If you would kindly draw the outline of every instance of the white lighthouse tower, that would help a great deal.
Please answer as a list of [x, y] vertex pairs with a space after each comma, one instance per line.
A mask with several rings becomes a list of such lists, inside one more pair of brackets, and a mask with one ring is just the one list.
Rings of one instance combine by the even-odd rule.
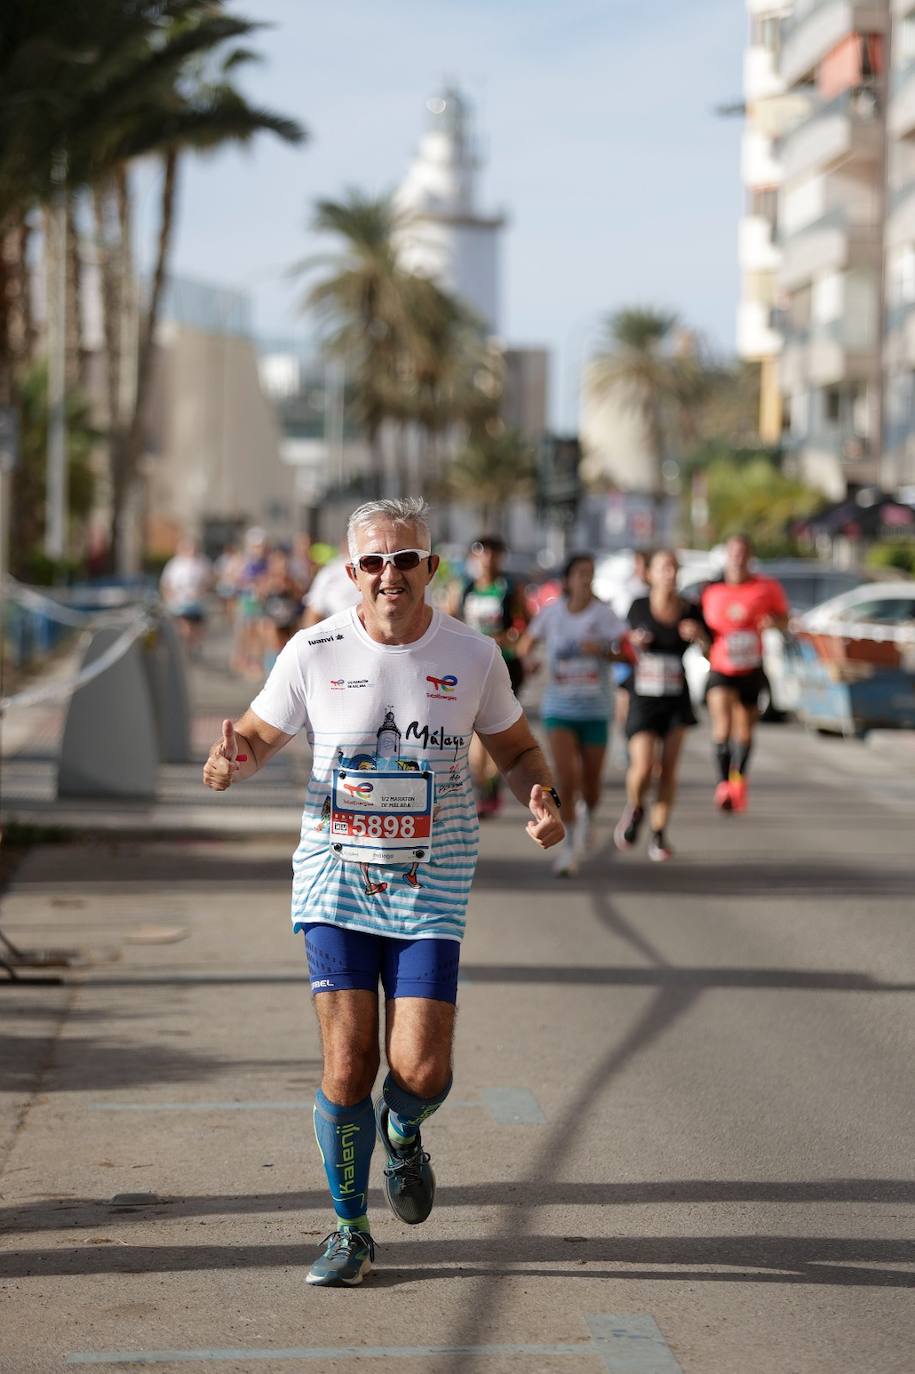
[[407, 269], [428, 275], [471, 307], [493, 335], [499, 332], [499, 236], [505, 222], [504, 215], [483, 215], [477, 210], [475, 181], [481, 162], [473, 139], [468, 101], [456, 90], [451, 87], [426, 101], [427, 125], [417, 153], [396, 196], [396, 205], [406, 218], [398, 237], [401, 260]]

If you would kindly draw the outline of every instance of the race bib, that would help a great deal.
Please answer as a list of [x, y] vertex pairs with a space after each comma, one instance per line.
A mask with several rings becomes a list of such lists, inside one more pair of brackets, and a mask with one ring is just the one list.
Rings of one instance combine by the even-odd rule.
[[469, 593], [464, 602], [463, 617], [467, 625], [488, 636], [497, 636], [504, 629], [504, 612], [501, 598], [495, 596]]
[[727, 656], [732, 669], [736, 671], [749, 670], [760, 666], [762, 661], [762, 643], [759, 634], [752, 630], [731, 631], [726, 636]]
[[565, 688], [587, 688], [598, 687], [600, 683], [599, 661], [593, 657], [587, 656], [573, 657], [558, 659], [554, 667], [554, 676], [557, 684]]
[[679, 696], [683, 690], [684, 676], [682, 661], [679, 656], [668, 654], [643, 653], [639, 658], [635, 673], [635, 691], [637, 695], [658, 698]]
[[424, 863], [430, 860], [433, 824], [434, 774], [430, 771], [405, 772], [373, 770], [335, 769], [333, 775], [329, 841], [332, 852], [341, 860], [373, 864]]

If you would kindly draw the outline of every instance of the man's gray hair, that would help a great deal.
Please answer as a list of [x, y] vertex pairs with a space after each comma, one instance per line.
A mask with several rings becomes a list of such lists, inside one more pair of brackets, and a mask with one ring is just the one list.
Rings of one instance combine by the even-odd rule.
[[417, 525], [426, 547], [430, 547], [430, 534], [427, 519], [430, 508], [424, 499], [419, 497], [396, 499], [380, 499], [364, 503], [349, 516], [346, 533], [349, 556], [354, 561], [358, 553], [357, 531], [381, 520], [390, 522], [396, 525], [407, 524]]

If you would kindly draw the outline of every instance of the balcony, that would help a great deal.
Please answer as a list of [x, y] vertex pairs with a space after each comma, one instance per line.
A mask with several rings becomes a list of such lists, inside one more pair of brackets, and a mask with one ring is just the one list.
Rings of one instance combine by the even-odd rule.
[[878, 357], [875, 349], [876, 325], [876, 309], [871, 320], [850, 314], [830, 322], [815, 322], [807, 329], [787, 334], [784, 341], [780, 367], [780, 384], [788, 394], [855, 381], [868, 381], [875, 377], [878, 367]]
[[780, 241], [781, 262], [778, 268], [778, 283], [782, 289], [793, 291], [826, 272], [879, 264], [880, 233], [877, 225], [857, 223], [845, 207], [839, 205], [817, 220]]
[[744, 130], [741, 148], [741, 178], [744, 185], [751, 187], [768, 187], [782, 184], [782, 168], [777, 156], [777, 141], [761, 130], [748, 125]]
[[888, 122], [890, 134], [897, 139], [902, 139], [915, 137], [915, 60], [894, 74], [888, 113]]
[[881, 33], [885, 31], [887, 19], [886, 6], [877, 0], [797, 0], [793, 16], [786, 22], [781, 60], [781, 73], [788, 86], [813, 79], [819, 64], [835, 45], [851, 33]]
[[772, 320], [773, 314], [772, 308], [760, 301], [747, 300], [741, 302], [738, 308], [737, 329], [738, 354], [745, 359], [755, 361], [776, 356], [781, 348], [781, 336], [773, 326]]
[[761, 215], [747, 215], [740, 220], [738, 231], [738, 253], [739, 265], [744, 272], [774, 272], [780, 262], [780, 251], [773, 234], [773, 229], [769, 220]]
[[779, 72], [775, 55], [767, 48], [760, 45], [750, 45], [744, 53], [743, 82], [744, 95], [748, 104], [766, 99], [783, 93], [786, 85]]
[[881, 148], [881, 130], [876, 107], [876, 92], [868, 87], [859, 87], [844, 92], [834, 100], [816, 107], [810, 116], [777, 143], [776, 150], [786, 180], [827, 170], [841, 163], [846, 166], [857, 163], [878, 165]]

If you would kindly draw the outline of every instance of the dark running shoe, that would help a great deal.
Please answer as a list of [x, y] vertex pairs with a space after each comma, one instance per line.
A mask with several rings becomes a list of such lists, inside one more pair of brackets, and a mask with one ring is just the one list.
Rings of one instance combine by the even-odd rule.
[[375, 1105], [377, 1133], [385, 1151], [387, 1161], [384, 1171], [384, 1190], [386, 1199], [393, 1213], [406, 1224], [415, 1225], [426, 1221], [432, 1209], [435, 1192], [435, 1177], [428, 1154], [422, 1150], [421, 1134], [417, 1132], [415, 1141], [401, 1151], [391, 1143], [388, 1133], [389, 1108], [382, 1096]]
[[332, 1232], [325, 1238], [323, 1251], [313, 1264], [307, 1276], [306, 1283], [317, 1286], [357, 1286], [369, 1270], [374, 1259], [374, 1243], [370, 1234], [345, 1226]]

